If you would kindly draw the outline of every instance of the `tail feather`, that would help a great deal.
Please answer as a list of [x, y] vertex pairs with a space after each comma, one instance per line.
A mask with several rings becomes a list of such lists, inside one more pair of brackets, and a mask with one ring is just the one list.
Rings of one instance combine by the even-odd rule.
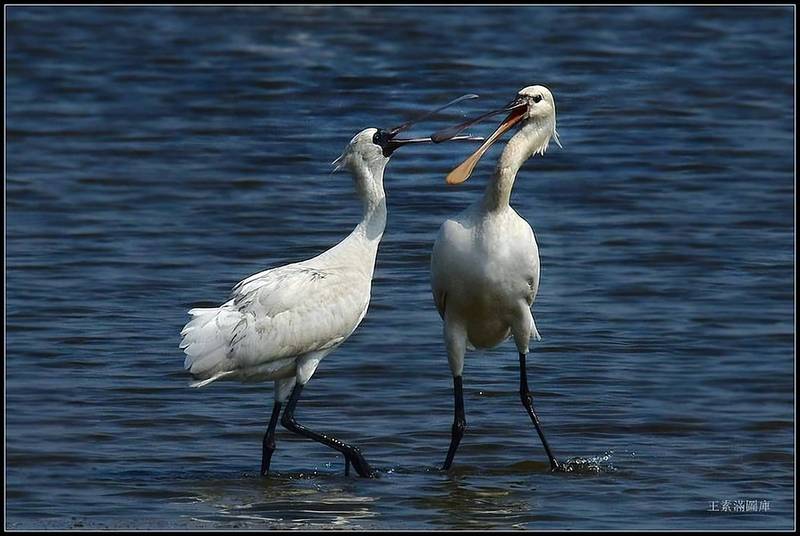
[[181, 333], [181, 335], [185, 335], [193, 330], [202, 328], [209, 322], [213, 320], [216, 316], [218, 309], [207, 309], [193, 309], [189, 311], [189, 314], [193, 316], [194, 318], [186, 324]]
[[210, 355], [214, 354], [220, 349], [227, 347], [227, 342], [222, 336], [215, 336], [214, 338], [204, 339], [198, 339], [188, 342], [187, 346], [184, 348], [184, 352], [195, 361], [201, 360]]
[[234, 336], [234, 328], [242, 319], [241, 313], [224, 305], [217, 308], [196, 308], [189, 311], [192, 318], [181, 331], [182, 339], [179, 345], [186, 355], [184, 362], [184, 368], [189, 371], [196, 380], [201, 380], [190, 384], [194, 387], [200, 387], [234, 372], [230, 369], [235, 363], [229, 358], [232, 348], [232, 340]]
[[533, 316], [531, 316], [531, 321], [532, 335], [535, 341], [541, 341], [542, 338], [540, 334], [537, 329]]
[[190, 387], [197, 388], [207, 385], [216, 380], [233, 373], [233, 371], [229, 371], [225, 372], [220, 372], [209, 378], [201, 381], [191, 382], [189, 385]]
[[194, 377], [202, 379], [221, 371], [225, 364], [227, 353], [227, 347], [224, 345], [219, 345], [211, 349], [193, 354], [188, 353], [183, 365]]

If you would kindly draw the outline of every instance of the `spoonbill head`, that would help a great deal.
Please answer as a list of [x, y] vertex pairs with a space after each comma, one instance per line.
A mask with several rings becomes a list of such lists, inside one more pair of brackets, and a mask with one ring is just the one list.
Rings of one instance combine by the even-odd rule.
[[[351, 171], [361, 198], [366, 200], [381, 197], [376, 190], [382, 189], [383, 172], [391, 157], [398, 148], [410, 144], [433, 143], [432, 137], [402, 138], [398, 137], [399, 132], [411, 126], [413, 122], [407, 122], [400, 126], [390, 129], [366, 128], [355, 135], [338, 158], [331, 163], [334, 167], [334, 172], [343, 168]], [[451, 137], [450, 141], [482, 141], [483, 138], [465, 135]]]
[[338, 158], [331, 163], [335, 166], [334, 172], [342, 168], [354, 171], [360, 166], [372, 167], [377, 166], [385, 166], [396, 149], [404, 145], [412, 143], [432, 143], [431, 137], [412, 139], [400, 139], [390, 130], [375, 128], [366, 128], [355, 135]]
[[431, 136], [432, 140], [437, 143], [452, 139], [460, 132], [468, 127], [498, 114], [508, 112], [507, 116], [478, 149], [446, 177], [447, 184], [456, 184], [466, 181], [482, 157], [506, 132], [519, 125], [520, 131], [506, 147], [506, 151], [514, 151], [514, 160], [526, 160], [534, 154], [544, 154], [552, 137], [560, 147], [561, 146], [556, 129], [556, 110], [554, 98], [549, 89], [541, 85], [532, 85], [521, 89], [513, 100], [504, 107], [483, 114], [478, 117], [439, 132]]

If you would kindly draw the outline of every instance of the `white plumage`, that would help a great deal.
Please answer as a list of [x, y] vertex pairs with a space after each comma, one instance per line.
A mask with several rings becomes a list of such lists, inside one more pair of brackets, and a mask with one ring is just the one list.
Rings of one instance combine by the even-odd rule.
[[[275, 448], [275, 430], [279, 417], [282, 425], [289, 430], [339, 451], [345, 457], [345, 475], [351, 466], [363, 477], [373, 476], [373, 472], [358, 448], [331, 436], [311, 430], [295, 421], [294, 412], [304, 386], [312, 376], [321, 360], [346, 340], [360, 324], [369, 306], [372, 279], [378, 247], [384, 232], [387, 214], [383, 178], [386, 165], [395, 150], [403, 145], [432, 142], [430, 138], [401, 139], [396, 136], [416, 122], [409, 121], [389, 130], [368, 128], [355, 135], [341, 156], [333, 162], [337, 169], [346, 167], [353, 175], [357, 192], [363, 207], [362, 219], [349, 236], [330, 249], [311, 259], [263, 271], [246, 278], [235, 286], [228, 301], [216, 308], [198, 308], [188, 311], [192, 318], [182, 330], [180, 347], [186, 354], [184, 365], [196, 381], [191, 386], [201, 387], [218, 380], [275, 381], [273, 411], [262, 442], [261, 476], [267, 475]], [[422, 119], [458, 102], [478, 97], [470, 94], [458, 98], [418, 118]], [[469, 135], [452, 139], [473, 140]], [[287, 405], [281, 417], [283, 403]]]
[[359, 269], [355, 265], [355, 238], [350, 235], [335, 255], [319, 256], [309, 260], [272, 269], [251, 276], [235, 286], [230, 300], [217, 309], [193, 309], [188, 313], [194, 317], [182, 331], [183, 339], [181, 345], [186, 354], [185, 367], [193, 376], [204, 379], [193, 386], [201, 386], [223, 377], [245, 381], [277, 380], [290, 377], [296, 373], [295, 361], [308, 354], [332, 351], [354, 331], [367, 311], [372, 271]]
[[521, 397], [537, 428], [554, 467], [558, 466], [547, 445], [532, 408], [525, 375], [525, 356], [528, 352], [530, 339], [540, 340], [531, 310], [539, 285], [540, 269], [538, 248], [532, 228], [509, 204], [511, 192], [517, 172], [524, 162], [535, 153], [543, 154], [555, 133], [555, 103], [549, 90], [541, 86], [530, 86], [520, 91], [516, 99], [507, 108], [483, 115], [481, 119], [502, 111], [510, 111], [510, 115], [476, 152], [447, 176], [447, 183], [456, 184], [466, 180], [485, 151], [504, 133], [519, 123], [522, 127], [507, 143], [483, 196], [461, 213], [443, 223], [433, 248], [431, 263], [431, 281], [434, 301], [444, 323], [444, 337], [449, 362], [454, 379], [456, 402], [456, 416], [450, 450], [444, 467], [449, 468], [465, 427], [461, 381], [466, 350], [472, 348], [492, 348], [509, 337], [513, 337], [521, 358]]
[[540, 340], [530, 310], [538, 290], [540, 273], [538, 249], [531, 226], [509, 206], [487, 214], [479, 203], [443, 223], [434, 246], [432, 256], [432, 288], [437, 309], [446, 323], [445, 335], [454, 373], [460, 374], [463, 367], [464, 350], [468, 348], [492, 348], [516, 332], [521, 353], [526, 353], [528, 341], [531, 335]]
[[332, 248], [309, 260], [269, 269], [246, 278], [234, 287], [229, 300], [219, 307], [189, 310], [192, 320], [181, 330], [182, 340], [180, 346], [186, 354], [184, 366], [197, 381], [192, 386], [199, 387], [220, 379], [248, 381], [276, 380], [276, 400], [284, 400], [296, 380], [302, 385], [309, 380], [320, 360], [346, 340], [361, 322], [369, 306], [371, 283], [377, 250], [385, 226], [386, 208], [382, 179], [388, 158], [383, 156], [381, 147], [372, 142], [376, 129], [366, 129], [354, 137], [344, 154], [336, 162], [352, 171], [364, 209], [362, 220], [349, 236]]

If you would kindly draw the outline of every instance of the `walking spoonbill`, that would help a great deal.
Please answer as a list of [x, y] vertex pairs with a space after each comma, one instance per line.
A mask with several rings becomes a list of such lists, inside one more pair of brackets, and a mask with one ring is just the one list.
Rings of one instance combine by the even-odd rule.
[[555, 104], [551, 92], [543, 86], [536, 85], [523, 88], [509, 105], [432, 135], [435, 143], [450, 139], [466, 127], [499, 113], [509, 112], [508, 116], [484, 143], [445, 178], [449, 185], [466, 181], [480, 158], [506, 131], [519, 124], [520, 129], [506, 144], [483, 196], [455, 217], [443, 222], [433, 248], [431, 263], [431, 281], [434, 300], [444, 324], [444, 338], [454, 386], [455, 414], [450, 446], [442, 469], [449, 469], [466, 427], [462, 387], [462, 376], [465, 353], [468, 348], [490, 348], [513, 336], [519, 355], [520, 378], [519, 391], [522, 403], [536, 428], [553, 470], [561, 468], [546, 439], [533, 405], [533, 399], [527, 383], [526, 360], [531, 337], [540, 340], [531, 310], [538, 290], [540, 269], [538, 248], [532, 228], [509, 204], [511, 192], [518, 170], [534, 153], [544, 154], [552, 137], [557, 141]]
[[[193, 387], [201, 387], [217, 380], [275, 381], [274, 406], [262, 443], [261, 476], [267, 475], [275, 446], [275, 430], [284, 402], [286, 406], [280, 421], [288, 430], [321, 443], [342, 453], [345, 459], [345, 475], [352, 464], [359, 476], [368, 477], [374, 474], [358, 448], [331, 436], [310, 430], [297, 422], [294, 413], [303, 388], [313, 375], [321, 360], [345, 341], [362, 321], [368, 308], [377, 250], [384, 231], [387, 215], [383, 179], [385, 168], [395, 149], [408, 144], [431, 142], [430, 138], [401, 139], [396, 136], [418, 121], [456, 103], [478, 95], [465, 95], [414, 120], [388, 130], [368, 128], [355, 135], [334, 165], [349, 170], [355, 178], [356, 189], [363, 206], [363, 217], [350, 235], [333, 247], [311, 259], [270, 269], [254, 274], [235, 285], [229, 300], [219, 307], [193, 309], [188, 312], [192, 318], [182, 330], [180, 347], [186, 355], [184, 365], [194, 378]], [[468, 136], [459, 136], [451, 139], [482, 141]]]

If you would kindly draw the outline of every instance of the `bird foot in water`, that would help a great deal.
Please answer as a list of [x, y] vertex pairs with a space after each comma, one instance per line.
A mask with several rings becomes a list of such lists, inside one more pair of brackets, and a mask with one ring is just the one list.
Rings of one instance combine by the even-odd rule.
[[349, 471], [351, 464], [359, 476], [366, 478], [376, 478], [378, 475], [369, 465], [364, 458], [357, 453], [345, 456], [345, 476], [349, 475]]

